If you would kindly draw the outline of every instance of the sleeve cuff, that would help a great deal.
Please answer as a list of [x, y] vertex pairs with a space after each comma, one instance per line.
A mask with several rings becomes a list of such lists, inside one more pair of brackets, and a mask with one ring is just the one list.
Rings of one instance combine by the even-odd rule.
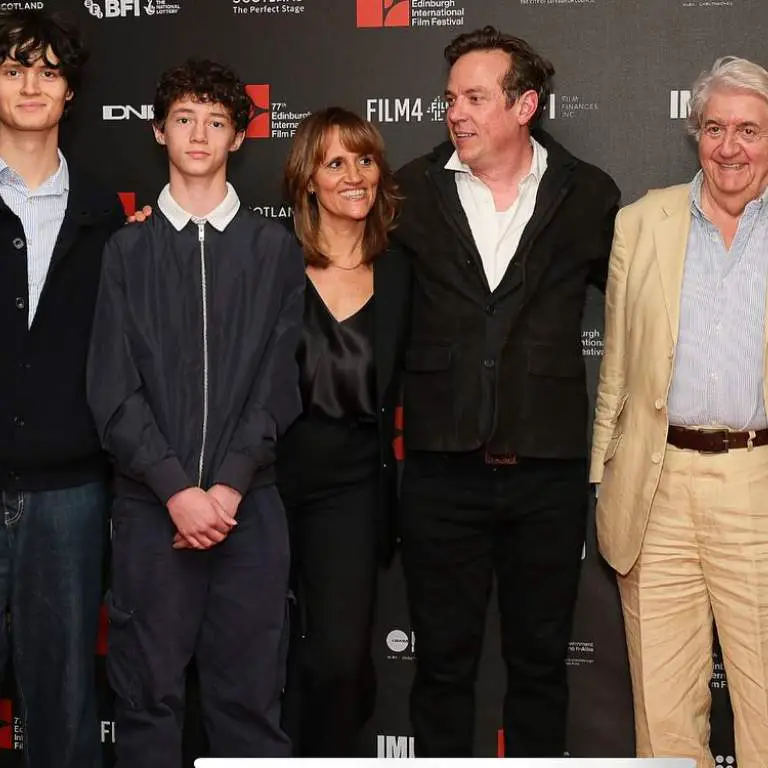
[[176, 456], [171, 456], [161, 461], [146, 472], [145, 477], [146, 482], [152, 490], [164, 504], [175, 494], [193, 485], [189, 480], [181, 464]]
[[602, 457], [592, 459], [589, 477], [589, 483], [598, 484], [602, 482], [604, 466], [603, 464]]
[[230, 452], [225, 457], [212, 483], [226, 485], [236, 490], [244, 496], [250, 487], [257, 464], [252, 457], [242, 454]]

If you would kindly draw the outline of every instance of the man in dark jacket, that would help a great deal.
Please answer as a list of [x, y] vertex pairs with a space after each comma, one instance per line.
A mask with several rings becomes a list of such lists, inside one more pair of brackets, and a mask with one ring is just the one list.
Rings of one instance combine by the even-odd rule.
[[588, 499], [586, 454], [588, 404], [581, 344], [581, 320], [588, 283], [603, 289], [619, 192], [613, 181], [599, 169], [579, 161], [543, 132], [531, 131], [549, 96], [553, 68], [523, 41], [489, 27], [457, 37], [444, 51], [451, 68], [446, 91], [450, 141], [405, 166], [397, 176], [406, 200], [395, 236], [414, 258], [413, 316], [404, 387], [406, 462], [403, 484], [403, 559], [413, 626], [417, 639], [417, 670], [411, 696], [411, 714], [417, 756], [466, 756], [472, 754], [475, 683], [492, 580], [497, 580], [507, 687], [503, 716], [506, 756], [555, 756], [564, 753], [567, 692], [565, 660], [576, 594]]
[[[2, 16], [0, 24], [0, 329], [0, 572], [0, 670], [4, 670], [9, 648], [13, 650], [14, 671], [21, 695], [27, 764], [32, 768], [94, 768], [102, 763], [94, 681], [94, 662], [108, 516], [106, 484], [107, 467], [86, 401], [85, 368], [104, 243], [125, 219], [116, 194], [105, 190], [67, 162], [58, 148], [59, 124], [78, 89], [86, 54], [76, 31], [44, 12], [34, 11]], [[10, 610], [11, 631], [9, 639], [5, 611]]]
[[226, 181], [227, 156], [241, 145], [253, 107], [241, 81], [230, 70], [212, 62], [191, 61], [162, 75], [154, 102], [155, 138], [169, 151], [170, 181], [160, 195], [157, 213], [146, 223], [122, 230], [107, 244], [88, 371], [89, 399], [104, 447], [114, 456], [117, 475], [113, 522], [112, 588], [108, 600], [111, 636], [106, 667], [116, 695], [117, 758], [119, 768], [166, 768], [180, 765], [186, 667], [194, 656], [199, 673], [204, 718], [212, 754], [223, 757], [288, 756], [291, 747], [279, 724], [287, 638], [285, 623], [289, 559], [287, 524], [274, 481], [275, 441], [301, 410], [295, 354], [303, 311], [304, 270], [301, 249], [286, 229], [241, 207], [236, 192]]

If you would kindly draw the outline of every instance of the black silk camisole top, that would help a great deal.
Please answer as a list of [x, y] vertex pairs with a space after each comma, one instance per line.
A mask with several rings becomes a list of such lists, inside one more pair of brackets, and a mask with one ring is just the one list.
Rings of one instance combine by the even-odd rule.
[[377, 413], [376, 406], [374, 348], [374, 296], [356, 313], [340, 322], [330, 312], [311, 280], [307, 278], [303, 329], [297, 352], [304, 418], [318, 417], [343, 422], [375, 422]]

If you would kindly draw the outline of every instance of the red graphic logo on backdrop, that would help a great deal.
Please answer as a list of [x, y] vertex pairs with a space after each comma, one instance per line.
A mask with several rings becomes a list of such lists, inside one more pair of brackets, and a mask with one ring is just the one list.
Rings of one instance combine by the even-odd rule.
[[12, 700], [4, 698], [0, 700], [0, 750], [22, 750], [24, 747], [24, 742], [23, 731], [20, 718], [14, 715]]
[[124, 210], [126, 216], [132, 216], [136, 211], [136, 192], [119, 192], [118, 195]]
[[267, 84], [258, 84], [254, 85], [246, 85], [245, 89], [247, 94], [251, 99], [255, 107], [256, 111], [255, 115], [248, 125], [246, 132], [246, 138], [270, 138], [271, 134], [271, 117], [270, 86]]
[[109, 620], [106, 606], [102, 605], [100, 608], [96, 650], [96, 654], [100, 656], [106, 656], [108, 648], [108, 640]]
[[12, 703], [10, 699], [0, 699], [0, 749], [13, 749], [13, 725], [14, 721]]
[[357, 28], [404, 27], [410, 26], [411, 0], [356, 0], [357, 4]]

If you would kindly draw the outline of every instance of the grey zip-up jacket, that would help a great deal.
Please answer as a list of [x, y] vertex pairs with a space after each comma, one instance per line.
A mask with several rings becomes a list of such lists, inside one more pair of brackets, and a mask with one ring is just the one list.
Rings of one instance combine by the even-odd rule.
[[231, 185], [226, 200], [203, 221], [193, 219], [174, 202], [166, 188], [159, 198], [158, 211], [145, 223], [123, 227], [106, 244], [87, 372], [88, 397], [103, 447], [115, 459], [117, 495], [158, 499], [164, 503], [181, 489], [222, 483], [242, 492], [274, 482], [275, 442], [301, 410], [295, 354], [303, 316], [304, 266], [302, 249], [285, 228], [241, 207]]

